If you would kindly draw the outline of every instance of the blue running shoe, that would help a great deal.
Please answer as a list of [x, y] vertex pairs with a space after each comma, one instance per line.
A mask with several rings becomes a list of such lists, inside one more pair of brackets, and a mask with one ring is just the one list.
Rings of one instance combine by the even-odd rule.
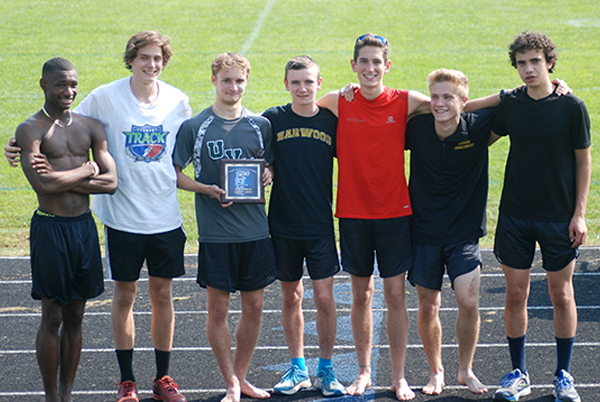
[[300, 390], [307, 389], [311, 387], [311, 381], [309, 376], [308, 371], [304, 371], [293, 365], [283, 376], [280, 382], [274, 386], [274, 391], [281, 394], [290, 395], [294, 394]]
[[553, 394], [555, 398], [555, 402], [580, 402], [581, 400], [574, 386], [574, 380], [572, 376], [564, 370], [560, 370], [559, 374], [554, 380], [555, 390], [554, 388]]
[[321, 390], [322, 394], [327, 397], [332, 396], [340, 396], [346, 394], [345, 388], [337, 379], [332, 368], [326, 368], [318, 371], [315, 380], [315, 387]]
[[521, 396], [529, 395], [531, 391], [530, 383], [528, 374], [524, 374], [517, 368], [505, 375], [499, 382], [499, 388], [495, 391], [493, 402], [517, 402]]

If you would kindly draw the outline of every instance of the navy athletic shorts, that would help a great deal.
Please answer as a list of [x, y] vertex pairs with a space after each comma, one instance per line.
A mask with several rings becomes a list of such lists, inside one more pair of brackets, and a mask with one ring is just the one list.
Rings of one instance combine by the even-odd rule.
[[482, 263], [478, 240], [470, 240], [450, 245], [435, 245], [413, 244], [413, 265], [409, 273], [408, 278], [412, 285], [416, 285], [435, 290], [441, 290], [443, 280], [443, 276], [446, 270], [452, 283], [458, 276], [466, 274], [478, 268]]
[[290, 239], [274, 236], [272, 236], [272, 240], [274, 249], [278, 276], [281, 281], [290, 282], [294, 282], [300, 280], [303, 274], [303, 264], [306, 259], [307, 269], [312, 280], [317, 280], [327, 278], [333, 276], [340, 270], [336, 245], [334, 237], [326, 238], [305, 240], [295, 239]]
[[342, 265], [343, 270], [358, 277], [367, 277], [373, 275], [375, 256], [376, 256], [379, 273], [382, 278], [391, 277], [401, 274], [409, 270], [412, 265], [411, 241], [409, 224], [410, 216], [386, 219], [363, 219], [339, 218]]
[[38, 210], [34, 212], [31, 220], [30, 235], [30, 245], [32, 276], [32, 285], [31, 296], [38, 300], [42, 298], [66, 304], [72, 299], [86, 300], [96, 297], [104, 291], [103, 272], [97, 229], [94, 220], [90, 211], [76, 217], [60, 217]]
[[254, 291], [262, 289], [277, 280], [277, 273], [272, 243], [270, 237], [261, 240], [238, 243], [201, 243], [198, 260], [198, 273], [197, 282], [202, 287], [209, 287], [229, 292], [242, 291]]
[[536, 240], [540, 246], [543, 262], [543, 268], [547, 271], [559, 271], [568, 265], [573, 259], [578, 257], [580, 251], [571, 247], [572, 243], [568, 234], [569, 221], [555, 222], [550, 222], [527, 220], [500, 214], [495, 236], [494, 252], [497, 259], [501, 264], [517, 269], [527, 269], [531, 268], [534, 257]]
[[184, 251], [186, 236], [182, 227], [168, 232], [148, 235], [125, 232], [106, 227], [106, 248], [110, 269], [114, 280], [125, 282], [138, 281], [145, 260], [148, 270], [148, 275], [161, 278], [172, 278], [181, 276], [185, 274], [184, 263]]

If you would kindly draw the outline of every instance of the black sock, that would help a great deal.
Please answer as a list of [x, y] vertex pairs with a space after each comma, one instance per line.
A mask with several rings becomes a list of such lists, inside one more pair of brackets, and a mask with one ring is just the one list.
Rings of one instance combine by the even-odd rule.
[[135, 378], [133, 372], [132, 366], [133, 354], [133, 348], [128, 350], [116, 350], [117, 357], [121, 373], [121, 382], [130, 381], [135, 382]]
[[557, 368], [554, 376], [558, 376], [561, 369], [563, 369], [569, 373], [570, 371], [571, 360], [573, 351], [574, 339], [576, 338], [567, 338], [566, 339], [556, 338], [557, 348]]
[[507, 337], [509, 344], [510, 353], [513, 369], [519, 368], [522, 373], [525, 374], [527, 373], [525, 361], [525, 343], [526, 335], [518, 338], [513, 338]]
[[169, 366], [170, 355], [170, 351], [162, 351], [155, 349], [155, 354], [157, 371], [156, 378], [157, 380], [168, 374]]

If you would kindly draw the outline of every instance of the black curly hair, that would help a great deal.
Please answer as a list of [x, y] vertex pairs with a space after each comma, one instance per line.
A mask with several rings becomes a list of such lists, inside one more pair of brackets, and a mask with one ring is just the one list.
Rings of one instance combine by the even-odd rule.
[[533, 31], [527, 30], [516, 36], [513, 42], [509, 46], [509, 54], [512, 66], [516, 68], [517, 67], [516, 58], [516, 53], [524, 53], [530, 50], [534, 49], [543, 51], [546, 61], [550, 67], [548, 72], [552, 73], [556, 64], [557, 58], [556, 46], [545, 34]]

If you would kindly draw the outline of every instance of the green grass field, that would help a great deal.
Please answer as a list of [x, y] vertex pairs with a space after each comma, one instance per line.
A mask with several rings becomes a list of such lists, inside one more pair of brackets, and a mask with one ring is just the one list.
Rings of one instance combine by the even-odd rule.
[[[52, 57], [61, 56], [73, 61], [79, 73], [80, 88], [76, 105], [96, 86], [130, 75], [120, 60], [127, 38], [139, 30], [156, 29], [170, 36], [175, 56], [161, 78], [186, 92], [195, 114], [210, 105], [214, 99], [209, 66], [214, 57], [224, 51], [242, 52], [253, 63], [249, 84], [243, 104], [257, 113], [273, 105], [288, 103], [289, 96], [282, 83], [284, 65], [293, 55], [308, 54], [319, 62], [324, 80], [322, 94], [356, 80], [349, 63], [355, 38], [365, 32], [374, 32], [389, 39], [392, 67], [384, 82], [391, 87], [416, 90], [427, 93], [426, 76], [430, 71], [442, 67], [462, 70], [470, 79], [471, 99], [520, 85], [518, 74], [509, 64], [506, 47], [514, 35], [528, 28], [546, 33], [559, 46], [559, 59], [555, 75], [567, 81], [576, 94], [586, 102], [592, 123], [593, 161], [592, 183], [588, 205], [588, 245], [600, 245], [599, 157], [596, 144], [599, 139], [600, 105], [599, 65], [600, 59], [600, 3], [596, 0], [565, 1], [535, 0], [514, 1], [496, 0], [434, 2], [429, 0], [383, 1], [368, 0], [361, 2], [302, 0], [191, 1], [173, 0], [165, 2], [136, 1], [61, 1], [3, 0], [0, 9], [0, 142], [4, 145], [19, 123], [40, 109], [43, 103], [43, 95], [38, 83], [43, 62]], [[13, 169], [0, 160], [0, 255], [28, 255], [28, 230], [30, 217], [37, 204], [35, 196], [20, 169]], [[482, 240], [482, 246], [492, 246], [508, 141], [502, 140], [490, 149], [490, 190], [488, 206], [488, 236]], [[196, 252], [196, 229], [192, 195], [181, 192], [180, 199], [189, 240], [185, 251]]]

